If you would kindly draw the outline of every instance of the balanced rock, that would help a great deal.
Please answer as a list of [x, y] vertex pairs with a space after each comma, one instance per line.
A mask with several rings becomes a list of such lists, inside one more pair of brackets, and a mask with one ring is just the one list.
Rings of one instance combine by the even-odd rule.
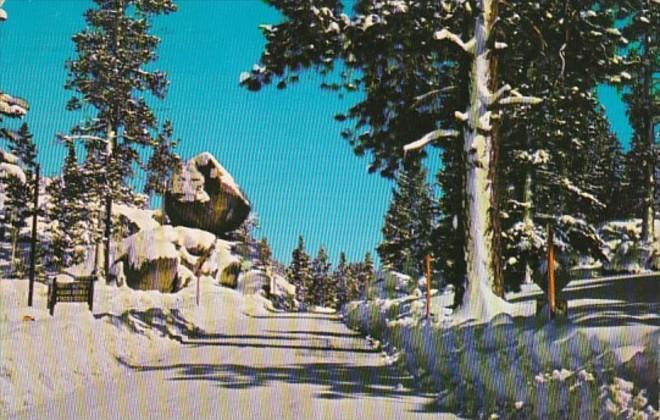
[[205, 230], [218, 235], [222, 235], [237, 229], [250, 213], [250, 204], [232, 177], [210, 153], [203, 153], [185, 162], [182, 166], [173, 176], [171, 189], [164, 196], [165, 211], [172, 224]]

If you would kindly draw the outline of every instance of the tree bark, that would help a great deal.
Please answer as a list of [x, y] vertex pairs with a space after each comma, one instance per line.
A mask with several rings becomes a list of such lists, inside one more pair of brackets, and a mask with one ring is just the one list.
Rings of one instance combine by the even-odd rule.
[[496, 0], [479, 0], [477, 9], [479, 14], [475, 19], [474, 39], [475, 43], [470, 78], [470, 107], [468, 111], [468, 123], [464, 133], [464, 149], [466, 169], [464, 210], [465, 214], [465, 239], [466, 272], [468, 282], [463, 304], [457, 313], [458, 318], [486, 320], [501, 312], [510, 312], [510, 306], [495, 293], [501, 286], [501, 270], [495, 235], [498, 225], [494, 221], [497, 208], [495, 191], [497, 146], [494, 141], [489, 98], [483, 93], [490, 91], [489, 87], [494, 86], [492, 52], [488, 47], [488, 42], [496, 16]]
[[649, 243], [654, 240], [655, 198], [655, 151], [654, 126], [652, 108], [652, 100], [651, 95], [653, 71], [651, 65], [652, 59], [650, 49], [649, 34], [645, 34], [644, 39], [644, 56], [642, 66], [644, 74], [643, 91], [645, 107], [645, 114], [643, 117], [643, 133], [645, 146], [644, 179], [644, 195], [642, 217], [642, 241]]

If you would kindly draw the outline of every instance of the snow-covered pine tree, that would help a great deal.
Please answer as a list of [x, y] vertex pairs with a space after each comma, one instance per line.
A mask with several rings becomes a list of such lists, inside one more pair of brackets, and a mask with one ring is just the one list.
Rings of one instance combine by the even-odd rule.
[[[521, 62], [532, 62], [543, 54], [551, 54], [541, 47], [553, 22], [563, 30], [567, 20], [557, 20], [536, 2], [510, 3], [497, 0], [421, 2], [400, 0], [387, 2], [359, 1], [354, 6], [357, 15], [350, 17], [342, 13], [343, 5], [340, 1], [293, 2], [286, 0], [271, 0], [270, 4], [279, 9], [287, 19], [277, 26], [262, 25], [267, 40], [266, 51], [252, 71], [241, 75], [241, 83], [254, 91], [278, 78], [278, 88], [299, 79], [298, 73], [312, 65], [323, 74], [330, 74], [334, 61], [341, 60], [347, 69], [342, 74], [342, 83], [323, 83], [326, 87], [351, 91], [363, 88], [366, 98], [340, 117], [356, 119], [356, 130], [343, 134], [354, 143], [356, 153], [372, 152], [374, 160], [370, 170], [391, 174], [402, 158], [402, 149], [410, 154], [430, 144], [441, 145], [462, 137], [462, 174], [464, 188], [462, 192], [463, 236], [468, 283], [467, 298], [458, 317], [488, 318], [498, 312], [511, 309], [494, 295], [503, 295], [499, 241], [499, 199], [497, 195], [500, 120], [510, 113], [510, 105], [526, 106], [541, 103], [541, 97], [524, 96], [521, 91], [532, 92], [529, 87], [533, 80], [520, 81], [515, 75]], [[587, 68], [609, 63], [611, 50], [602, 46], [619, 37], [605, 3], [593, 2], [563, 2], [572, 7], [570, 24], [591, 28], [587, 38], [570, 44], [574, 65]], [[511, 46], [520, 39], [536, 42], [535, 48], [519, 50]], [[500, 55], [509, 52], [513, 59], [499, 60]], [[562, 51], [551, 51], [561, 57]], [[541, 96], [546, 92], [533, 92]]]
[[305, 249], [304, 237], [301, 235], [298, 240], [298, 244], [292, 253], [292, 259], [287, 271], [287, 278], [296, 288], [296, 299], [303, 304], [310, 304], [310, 287], [313, 281], [311, 271], [311, 260]]
[[[569, 216], [576, 220], [589, 222], [591, 227], [616, 211], [613, 207], [618, 191], [620, 172], [620, 146], [609, 130], [609, 126], [595, 95], [595, 88], [618, 69], [617, 47], [622, 40], [619, 32], [612, 26], [615, 13], [605, 2], [577, 2], [549, 1], [541, 8], [520, 9], [521, 21], [536, 22], [537, 36], [512, 38], [510, 46], [500, 56], [500, 66], [512, 69], [506, 72], [516, 84], [527, 83], [533, 92], [545, 92], [543, 103], [531, 108], [519, 108], [504, 116], [500, 129], [503, 139], [501, 154], [503, 161], [515, 163], [502, 166], [499, 188], [502, 194], [501, 207], [504, 226], [504, 261], [509, 285], [515, 285], [525, 278], [529, 279], [532, 266], [537, 266], [545, 253], [546, 224], [550, 222], [557, 227], [560, 216]], [[583, 246], [583, 240], [574, 236], [574, 244], [565, 244], [573, 250]], [[597, 54], [585, 51], [586, 45], [594, 45]], [[538, 55], [537, 59], [522, 61], [520, 57]]]
[[236, 250], [242, 258], [252, 261], [259, 258], [258, 251], [259, 251], [257, 242], [254, 236], [255, 231], [260, 228], [260, 223], [258, 215], [254, 212], [250, 212], [248, 216], [239, 227], [232, 234], [231, 238], [237, 242]]
[[373, 283], [375, 279], [375, 269], [373, 260], [370, 252], [366, 252], [364, 260], [362, 264], [362, 270], [360, 278], [357, 280], [363, 289], [363, 295], [365, 299], [369, 299], [369, 288]]
[[346, 279], [347, 299], [349, 301], [359, 300], [363, 298], [364, 274], [364, 266], [363, 262], [359, 261], [349, 262]]
[[259, 268], [267, 272], [270, 270], [272, 263], [273, 257], [271, 248], [269, 243], [266, 237], [263, 237], [257, 244], [258, 254], [258, 258]]
[[88, 214], [85, 199], [85, 180], [81, 170], [73, 142], [68, 142], [67, 147], [68, 152], [63, 166], [61, 176], [52, 179], [45, 189], [50, 197], [47, 213], [47, 217], [49, 221], [50, 239], [48, 255], [50, 259], [49, 264], [57, 271], [81, 262], [85, 256], [85, 246], [91, 244], [85, 239], [88, 238], [86, 222]]
[[310, 302], [316, 305], [323, 305], [334, 300], [330, 297], [332, 293], [332, 289], [330, 272], [331, 266], [327, 252], [324, 246], [321, 246], [316, 256], [312, 262], [311, 269], [312, 282], [309, 292]]
[[334, 287], [336, 288], [336, 293], [335, 306], [338, 310], [343, 305], [349, 301], [348, 296], [348, 284], [352, 275], [347, 260], [345, 252], [340, 253], [339, 261], [332, 275]]
[[30, 132], [28, 125], [25, 123], [17, 130], [4, 129], [0, 130], [0, 137], [7, 141], [9, 150], [18, 160], [18, 164], [22, 173], [16, 171], [17, 176], [10, 174], [6, 181], [5, 190], [6, 197], [4, 208], [4, 222], [10, 233], [11, 253], [11, 262], [12, 270], [19, 278], [22, 273], [15, 272], [17, 265], [16, 253], [21, 229], [27, 226], [27, 219], [33, 213], [32, 202], [34, 191], [34, 176], [36, 169], [37, 150], [33, 140], [33, 136]]
[[654, 221], [656, 210], [656, 197], [660, 182], [655, 176], [660, 170], [660, 150], [655, 130], [659, 120], [660, 110], [660, 92], [658, 88], [660, 67], [660, 53], [658, 45], [658, 23], [660, 19], [660, 4], [654, 0], [624, 0], [621, 9], [628, 22], [623, 29], [624, 36], [631, 41], [625, 60], [626, 70], [611, 81], [621, 85], [624, 89], [623, 97], [627, 107], [627, 111], [633, 130], [631, 149], [627, 157], [627, 181], [630, 186], [630, 196], [631, 210], [635, 217], [642, 217], [642, 241], [651, 242], [654, 237]]
[[75, 93], [67, 105], [68, 110], [79, 110], [87, 104], [97, 112], [72, 129], [72, 135], [66, 138], [83, 140], [94, 144], [91, 148], [95, 153], [94, 159], [105, 162], [105, 177], [101, 178], [102, 183], [96, 187], [104, 197], [105, 233], [105, 269], [109, 269], [109, 253], [111, 233], [112, 200], [132, 201], [134, 193], [128, 183], [134, 172], [134, 165], [140, 161], [138, 149], [154, 147], [153, 133], [157, 128], [157, 119], [147, 100], [147, 96], [164, 99], [169, 82], [165, 73], [149, 67], [155, 61], [159, 38], [150, 34], [150, 24], [155, 16], [172, 13], [177, 9], [173, 0], [94, 0], [96, 6], [85, 13], [87, 28], [72, 37], [76, 47], [77, 58], [66, 62], [68, 77], [65, 87]]
[[167, 190], [170, 185], [171, 178], [181, 164], [181, 159], [174, 150], [178, 144], [178, 140], [173, 140], [173, 127], [171, 121], [166, 120], [161, 131], [153, 142], [153, 151], [146, 165], [147, 179], [144, 189], [145, 194], [151, 195], [156, 194], [162, 196]]
[[423, 262], [425, 257], [432, 249], [432, 239], [436, 226], [437, 212], [432, 191], [426, 179], [428, 173], [419, 162], [413, 161], [404, 166], [396, 176], [396, 186], [392, 191], [392, 199], [385, 217], [382, 229], [383, 240], [378, 246], [377, 251], [384, 265], [390, 269], [416, 277], [423, 273]]

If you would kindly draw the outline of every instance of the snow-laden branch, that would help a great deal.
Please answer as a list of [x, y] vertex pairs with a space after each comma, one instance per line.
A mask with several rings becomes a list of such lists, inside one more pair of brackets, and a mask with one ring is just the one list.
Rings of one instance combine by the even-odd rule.
[[22, 116], [26, 114], [29, 107], [28, 103], [25, 100], [0, 92], [0, 113], [9, 116]]
[[442, 138], [453, 137], [457, 137], [461, 134], [455, 130], [449, 130], [439, 129], [428, 133], [418, 140], [404, 146], [404, 154], [410, 151], [422, 149], [427, 145], [432, 142], [436, 140]]
[[566, 178], [561, 178], [560, 181], [562, 186], [568, 190], [569, 192], [573, 193], [579, 197], [584, 199], [590, 202], [594, 205], [600, 208], [606, 208], [606, 205], [600, 201], [597, 197], [592, 194], [582, 190], [581, 188], [572, 183], [570, 179]]
[[58, 137], [65, 141], [83, 140], [86, 141], [97, 141], [105, 143], [109, 142], [106, 138], [90, 135], [68, 135], [58, 134]]
[[501, 99], [498, 103], [501, 105], [535, 105], [539, 104], [543, 102], [542, 98], [530, 96], [512, 96]]
[[451, 86], [440, 89], [434, 89], [430, 91], [418, 96], [414, 98], [414, 104], [418, 104], [434, 96], [447, 92], [454, 90], [455, 88], [454, 86]]
[[6, 0], [0, 0], [0, 22], [6, 20], [8, 16], [5, 10], [2, 8], [5, 1]]
[[468, 42], [464, 42], [459, 35], [452, 32], [445, 28], [441, 30], [434, 33], [434, 39], [439, 41], [447, 39], [457, 45], [467, 53], [470, 54], [474, 54], [475, 46], [476, 42], [475, 38], [471, 38]]
[[490, 105], [499, 101], [505, 94], [509, 93], [512, 89], [512, 87], [508, 84], [504, 86], [503, 86], [496, 92], [489, 96], [488, 100], [488, 104]]

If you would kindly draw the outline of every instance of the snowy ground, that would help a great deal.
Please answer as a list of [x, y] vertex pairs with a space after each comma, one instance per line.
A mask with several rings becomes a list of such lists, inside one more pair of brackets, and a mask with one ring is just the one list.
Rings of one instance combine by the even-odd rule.
[[[34, 307], [27, 308], [27, 280], [0, 280], [0, 396], [0, 413], [9, 413], [58, 397], [80, 387], [87, 387], [105, 379], [125, 372], [124, 364], [137, 364], [158, 361], [167, 353], [180, 346], [178, 339], [199, 329], [215, 331], [219, 325], [231, 324], [244, 313], [264, 314], [267, 301], [259, 296], [243, 296], [232, 290], [214, 285], [209, 277], [201, 280], [201, 306], [195, 306], [195, 287], [189, 287], [176, 294], [163, 294], [156, 292], [135, 291], [125, 287], [119, 289], [98, 284], [96, 290], [93, 316], [84, 303], [67, 304], [59, 303], [56, 307], [54, 317], [50, 317], [46, 308], [46, 285], [35, 283]], [[233, 308], [229, 312], [217, 308]]]
[[[424, 309], [424, 299], [412, 296], [392, 300], [380, 299], [367, 303], [353, 303], [344, 308], [344, 320], [352, 328], [371, 335], [384, 347], [392, 362], [411, 372], [426, 389], [436, 392], [438, 406], [470, 417], [498, 415], [502, 418], [624, 418], [657, 418], [658, 384], [658, 352], [660, 340], [660, 323], [659, 276], [597, 279], [573, 282], [563, 296], [569, 299], [569, 320], [550, 324], [534, 316], [537, 293], [533, 292], [509, 297], [514, 303], [514, 317], [501, 315], [486, 323], [470, 322], [457, 325], [446, 319], [431, 323], [421, 319]], [[442, 317], [443, 307], [452, 302], [454, 296], [440, 294], [432, 299], [432, 312]], [[656, 409], [646, 406], [650, 402]]]
[[[93, 318], [84, 304], [58, 304], [54, 319], [45, 311], [45, 286], [37, 285], [35, 309], [25, 307], [26, 281], [0, 281], [0, 361], [1, 417], [18, 418], [261, 418], [335, 418], [384, 416], [388, 418], [436, 418], [440, 415], [451, 420], [454, 416], [431, 410], [431, 397], [412, 390], [412, 378], [389, 366], [383, 354], [358, 335], [346, 328], [337, 315], [321, 308], [315, 314], [271, 312], [267, 301], [260, 296], [244, 296], [236, 291], [216, 286], [207, 278], [202, 280], [200, 309], [195, 306], [193, 286], [173, 295], [98, 287]], [[23, 321], [24, 316], [34, 317], [35, 321]]]

